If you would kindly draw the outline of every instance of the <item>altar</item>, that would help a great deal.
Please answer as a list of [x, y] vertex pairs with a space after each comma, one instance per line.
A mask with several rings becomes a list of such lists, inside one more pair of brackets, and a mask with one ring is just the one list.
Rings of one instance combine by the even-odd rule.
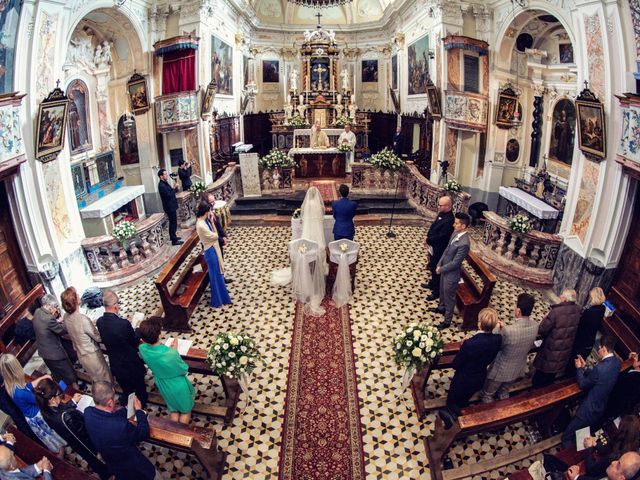
[[80, 213], [86, 237], [106, 235], [110, 235], [114, 227], [119, 221], [126, 220], [134, 222], [142, 219], [146, 216], [143, 200], [143, 196], [145, 189], [143, 185], [136, 185], [121, 187], [106, 195], [90, 205], [80, 209]]
[[294, 148], [289, 151], [289, 155], [293, 157], [296, 163], [295, 170], [295, 178], [324, 177], [345, 177], [346, 154], [335, 148], [318, 149], [306, 148]]
[[[557, 225], [560, 215], [560, 211], [538, 198], [516, 187], [507, 187], [501, 186], [499, 189], [499, 196], [507, 201], [506, 213], [510, 216], [516, 215], [523, 210], [533, 217], [534, 229], [546, 232], [556, 232], [558, 225]], [[500, 212], [500, 205], [498, 209]]]

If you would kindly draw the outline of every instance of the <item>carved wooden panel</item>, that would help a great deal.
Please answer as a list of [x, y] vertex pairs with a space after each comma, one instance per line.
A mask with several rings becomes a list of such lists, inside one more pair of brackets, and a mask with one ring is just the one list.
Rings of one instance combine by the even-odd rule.
[[28, 290], [28, 286], [26, 276], [26, 268], [19, 250], [15, 235], [6, 191], [4, 182], [0, 181], [0, 311], [6, 311], [13, 305], [17, 303], [22, 299]]

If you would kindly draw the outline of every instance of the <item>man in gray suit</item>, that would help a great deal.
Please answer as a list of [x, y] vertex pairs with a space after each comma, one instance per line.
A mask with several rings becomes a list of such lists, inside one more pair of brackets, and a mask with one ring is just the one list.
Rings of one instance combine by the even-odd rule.
[[437, 328], [442, 329], [450, 326], [453, 315], [455, 304], [457, 287], [460, 279], [460, 270], [462, 263], [469, 253], [470, 247], [470, 240], [467, 231], [470, 221], [469, 215], [462, 213], [456, 213], [454, 223], [454, 231], [448, 244], [436, 268], [436, 273], [440, 275], [440, 295], [439, 306], [429, 310], [436, 313], [444, 314], [444, 322], [437, 325]]
[[0, 480], [26, 480], [40, 478], [44, 480], [52, 480], [53, 478], [51, 473], [52, 469], [52, 463], [45, 457], [35, 464], [22, 468], [18, 469], [14, 452], [5, 446], [0, 446]]
[[513, 382], [524, 375], [528, 353], [531, 349], [536, 338], [539, 324], [529, 318], [535, 303], [534, 297], [526, 293], [518, 295], [515, 311], [515, 320], [513, 324], [504, 326], [501, 321], [497, 331], [502, 337], [501, 349], [489, 369], [485, 383], [480, 395], [483, 402], [487, 403], [493, 401], [495, 396], [499, 399], [505, 399], [509, 397], [509, 389]]
[[33, 318], [33, 326], [36, 338], [37, 350], [54, 377], [57, 382], [61, 379], [68, 385], [77, 389], [77, 379], [75, 371], [66, 351], [61, 342], [61, 336], [67, 333], [64, 325], [57, 320], [60, 316], [60, 307], [55, 296], [48, 294], [43, 297], [41, 302], [42, 306], [35, 311]]

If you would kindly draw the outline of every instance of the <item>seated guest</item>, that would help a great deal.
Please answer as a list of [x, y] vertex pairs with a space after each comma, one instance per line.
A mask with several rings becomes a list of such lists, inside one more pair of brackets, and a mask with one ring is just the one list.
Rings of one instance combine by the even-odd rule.
[[615, 418], [623, 414], [633, 413], [634, 409], [640, 402], [640, 361], [636, 352], [631, 352], [628, 357], [633, 361], [632, 368], [619, 376], [615, 386], [609, 398], [606, 409], [606, 415], [611, 418]]
[[483, 308], [478, 315], [478, 325], [479, 331], [470, 338], [464, 341], [452, 364], [455, 371], [448, 394], [446, 403], [449, 411], [458, 416], [462, 408], [467, 406], [472, 395], [483, 387], [487, 374], [487, 366], [493, 362], [500, 349], [502, 336], [492, 333], [498, 322], [498, 313], [492, 308]]
[[563, 291], [560, 297], [560, 303], [551, 306], [551, 310], [539, 325], [538, 334], [543, 337], [543, 343], [533, 362], [536, 371], [532, 381], [533, 387], [538, 388], [552, 384], [557, 374], [565, 371], [567, 363], [570, 359], [570, 355], [578, 326], [581, 312], [580, 308], [576, 303], [576, 294], [575, 290], [568, 289]]
[[[640, 476], [640, 454], [634, 451], [628, 452], [621, 456], [619, 460], [614, 461], [606, 468], [606, 478], [609, 480], [637, 480]], [[577, 464], [569, 468], [567, 474], [568, 480], [597, 480], [603, 477], [599, 476], [592, 476], [588, 474], [583, 475], [579, 474], [580, 468]]]
[[[596, 335], [599, 330], [603, 320], [605, 311], [605, 307], [603, 304], [606, 298], [601, 288], [597, 287], [591, 290], [589, 294], [589, 306], [582, 311], [575, 339], [571, 358], [581, 355], [583, 358], [587, 359], [594, 345]], [[574, 363], [570, 361], [567, 368], [567, 375], [573, 375], [575, 371]]]
[[36, 399], [43, 417], [50, 427], [67, 442], [69, 446], [85, 460], [91, 468], [103, 480], [109, 479], [111, 475], [107, 467], [97, 456], [97, 451], [88, 435], [84, 420], [84, 415], [77, 408], [77, 403], [83, 394], [76, 393], [70, 401], [62, 402], [63, 394], [56, 383], [49, 379], [42, 379], [35, 388]]
[[119, 299], [115, 292], [107, 289], [103, 295], [103, 300], [105, 311], [104, 315], [97, 320], [97, 327], [103, 343], [106, 348], [111, 370], [118, 384], [122, 387], [121, 404], [126, 406], [129, 394], [134, 392], [144, 407], [148, 399], [145, 380], [146, 369], [143, 362], [140, 358], [138, 352], [139, 339], [129, 321], [119, 316]]
[[525, 293], [518, 295], [515, 311], [515, 321], [510, 325], [503, 325], [501, 321], [497, 331], [502, 337], [502, 344], [497, 356], [489, 368], [486, 381], [481, 393], [482, 401], [486, 403], [493, 401], [495, 395], [499, 399], [505, 399], [509, 397], [509, 388], [514, 381], [523, 376], [526, 367], [528, 353], [532, 348], [537, 335], [538, 324], [529, 318], [535, 304], [535, 300], [531, 295]]
[[106, 381], [111, 381], [111, 375], [108, 366], [100, 349], [101, 337], [91, 319], [79, 311], [81, 300], [74, 287], [69, 287], [61, 294], [61, 304], [66, 313], [63, 318], [64, 325], [72, 341], [80, 363], [89, 375], [93, 381], [99, 380]]
[[597, 352], [600, 360], [593, 368], [585, 369], [585, 360], [579, 355], [575, 361], [577, 382], [581, 389], [589, 391], [578, 408], [574, 417], [563, 433], [562, 438], [563, 447], [568, 448], [575, 444], [575, 431], [588, 426], [593, 426], [600, 421], [603, 415], [606, 403], [619, 375], [620, 367], [620, 362], [614, 354], [615, 338], [608, 336], [602, 336]]
[[4, 379], [5, 383], [5, 389], [22, 412], [27, 422], [31, 429], [45, 446], [52, 452], [57, 454], [61, 454], [66, 443], [63, 439], [58, 436], [44, 420], [38, 407], [33, 389], [44, 379], [52, 379], [48, 374], [35, 380], [31, 383], [25, 382], [25, 372], [16, 357], [11, 354], [3, 354], [0, 358], [0, 373]]
[[144, 343], [139, 346], [140, 355], [153, 373], [154, 381], [164, 400], [170, 413], [170, 420], [186, 424], [190, 423], [191, 411], [194, 405], [195, 389], [187, 377], [189, 367], [182, 359], [177, 350], [178, 338], [174, 339], [173, 349], [160, 342], [161, 324], [157, 319], [142, 321], [138, 330], [141, 338]]
[[59, 304], [55, 296], [51, 295], [46, 295], [41, 300], [42, 306], [35, 311], [33, 318], [33, 327], [35, 332], [37, 349], [44, 362], [51, 372], [56, 381], [62, 380], [68, 385], [78, 388], [76, 381], [77, 377], [71, 361], [61, 341], [61, 336], [67, 333], [63, 324], [58, 321], [61, 313]]
[[152, 463], [137, 449], [137, 444], [149, 438], [150, 434], [149, 425], [146, 413], [142, 409], [140, 401], [136, 398], [134, 402], [136, 425], [128, 421], [126, 408], [116, 408], [116, 393], [111, 383], [98, 381], [92, 384], [92, 394], [96, 407], [86, 407], [84, 414], [86, 428], [90, 438], [110, 470], [117, 480], [153, 480], [156, 476], [156, 471]]
[[44, 445], [31, 429], [19, 407], [15, 403], [5, 388], [4, 378], [0, 374], [0, 410], [12, 419], [17, 428], [24, 434], [40, 445], [44, 446]]
[[54, 480], [51, 472], [53, 469], [51, 462], [44, 456], [39, 462], [23, 468], [17, 468], [17, 463], [15, 455], [13, 451], [5, 446], [0, 446], [0, 480], [26, 480], [40, 478], [44, 480]]
[[322, 131], [319, 120], [317, 120], [311, 130], [311, 137], [310, 142], [311, 148], [330, 148], [330, 143], [328, 137], [325, 132]]
[[8, 448], [13, 451], [15, 451], [14, 444], [15, 446], [16, 440], [16, 439], [14, 435], [10, 433], [6, 433], [0, 437], [0, 446], [4, 446]]

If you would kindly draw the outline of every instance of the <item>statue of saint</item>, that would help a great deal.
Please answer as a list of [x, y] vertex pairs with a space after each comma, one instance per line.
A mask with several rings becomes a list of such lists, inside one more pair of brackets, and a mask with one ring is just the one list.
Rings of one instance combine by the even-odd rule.
[[354, 120], [355, 120], [356, 111], [357, 107], [354, 103], [351, 103], [348, 108], [349, 110], [349, 117]]
[[290, 90], [297, 92], [298, 88], [298, 74], [299, 76], [297, 69], [293, 69], [291, 72], [290, 77]]
[[286, 104], [284, 107], [285, 115], [287, 119], [292, 117], [293, 108], [291, 104]]
[[340, 76], [342, 80], [341, 86], [344, 92], [349, 90], [349, 76], [348, 71], [345, 67], [341, 72]]

